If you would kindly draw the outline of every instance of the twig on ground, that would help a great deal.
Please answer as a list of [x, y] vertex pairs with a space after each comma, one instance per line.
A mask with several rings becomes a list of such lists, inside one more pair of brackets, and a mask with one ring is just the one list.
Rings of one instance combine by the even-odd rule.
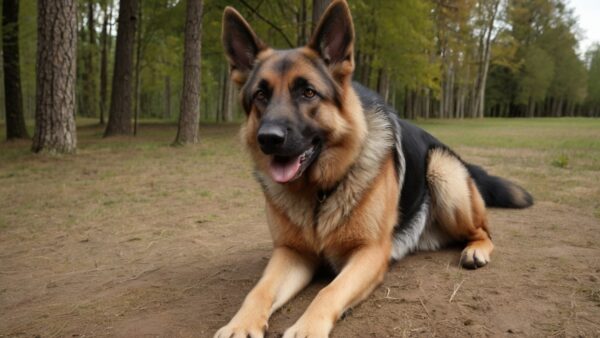
[[421, 298], [420, 296], [419, 298], [420, 304], [421, 304], [423, 308], [426, 313], [428, 318], [431, 319], [431, 317], [429, 312], [422, 299]]
[[456, 295], [458, 291], [464, 282], [466, 280], [464, 279], [457, 285], [455, 284], [454, 290], [449, 300], [449, 303], [451, 303]]

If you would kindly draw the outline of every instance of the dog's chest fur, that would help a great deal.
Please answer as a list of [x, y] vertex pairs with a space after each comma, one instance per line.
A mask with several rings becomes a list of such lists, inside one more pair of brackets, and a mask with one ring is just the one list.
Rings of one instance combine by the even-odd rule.
[[276, 183], [267, 175], [257, 170], [255, 176], [261, 185], [266, 196], [275, 207], [282, 213], [286, 215], [290, 222], [301, 229], [304, 235], [313, 237], [308, 242], [322, 243], [326, 237], [345, 223], [349, 218], [380, 171], [382, 164], [392, 151], [398, 138], [395, 136], [393, 123], [386, 114], [379, 110], [380, 107], [374, 106], [364, 112], [368, 130], [368, 134], [357, 159], [334, 189], [326, 194], [313, 192], [292, 192], [284, 185]]

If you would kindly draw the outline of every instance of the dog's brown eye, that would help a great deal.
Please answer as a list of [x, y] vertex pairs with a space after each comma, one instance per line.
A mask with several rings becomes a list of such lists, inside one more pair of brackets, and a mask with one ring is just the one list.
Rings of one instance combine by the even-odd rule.
[[303, 93], [304, 97], [309, 98], [313, 98], [316, 94], [316, 93], [313, 89], [309, 88], [305, 88]]
[[259, 90], [255, 93], [254, 98], [257, 100], [261, 101], [265, 101], [266, 97], [266, 95], [264, 91], [263, 90]]

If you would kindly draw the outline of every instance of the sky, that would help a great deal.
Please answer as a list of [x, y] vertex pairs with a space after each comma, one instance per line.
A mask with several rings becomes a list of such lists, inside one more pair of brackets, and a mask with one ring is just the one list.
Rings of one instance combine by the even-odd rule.
[[600, 42], [600, 0], [570, 0], [570, 7], [574, 8], [575, 14], [579, 17], [578, 23], [583, 35], [579, 48], [580, 52], [583, 53], [595, 42]]

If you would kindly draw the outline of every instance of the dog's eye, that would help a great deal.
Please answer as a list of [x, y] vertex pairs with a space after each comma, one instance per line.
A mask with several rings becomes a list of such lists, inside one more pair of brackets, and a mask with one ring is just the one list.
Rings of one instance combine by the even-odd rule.
[[265, 91], [261, 90], [257, 90], [255, 94], [254, 93], [254, 98], [255, 100], [264, 101], [266, 100], [266, 95]]
[[305, 88], [303, 92], [303, 96], [306, 98], [312, 98], [316, 95], [316, 91], [311, 88]]

